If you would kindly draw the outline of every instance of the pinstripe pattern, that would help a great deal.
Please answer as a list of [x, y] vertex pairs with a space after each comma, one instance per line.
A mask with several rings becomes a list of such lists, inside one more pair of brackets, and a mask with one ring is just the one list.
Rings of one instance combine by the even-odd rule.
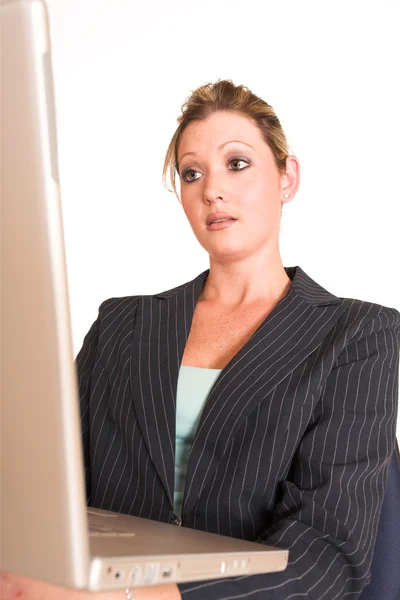
[[[294, 598], [326, 599], [357, 598], [369, 580], [369, 570], [390, 459], [394, 445], [397, 409], [400, 314], [396, 309], [355, 299], [337, 297], [320, 286], [299, 267], [284, 268], [292, 281], [291, 287], [250, 338], [220, 373], [209, 393], [190, 453], [182, 509], [184, 526], [289, 548], [289, 567], [282, 573], [241, 577], [179, 585], [183, 600], [224, 600], [242, 598], [288, 600]], [[196, 303], [209, 270], [183, 285], [159, 294], [109, 299], [103, 303], [77, 357], [88, 503], [93, 506], [168, 522], [173, 511], [176, 391], [180, 366]]]

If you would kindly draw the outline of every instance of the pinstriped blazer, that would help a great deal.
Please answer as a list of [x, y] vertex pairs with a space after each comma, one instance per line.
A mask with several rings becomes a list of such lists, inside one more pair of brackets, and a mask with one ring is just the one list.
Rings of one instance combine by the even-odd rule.
[[[287, 600], [301, 598], [332, 600], [347, 597], [357, 598], [367, 583], [390, 458], [394, 447], [397, 409], [400, 330], [400, 313], [395, 309], [360, 300], [334, 296], [297, 266], [284, 268], [292, 283], [288, 292], [218, 376], [207, 398], [189, 456], [182, 510], [183, 526], [289, 548], [289, 565], [283, 573], [244, 576], [204, 582], [177, 584], [184, 600], [224, 600], [240, 598]], [[97, 318], [85, 338], [77, 359], [87, 495], [89, 505], [166, 522], [172, 520], [173, 508], [176, 394], [179, 369], [197, 300], [208, 275], [208, 269], [189, 282], [161, 293], [108, 299], [101, 304]]]

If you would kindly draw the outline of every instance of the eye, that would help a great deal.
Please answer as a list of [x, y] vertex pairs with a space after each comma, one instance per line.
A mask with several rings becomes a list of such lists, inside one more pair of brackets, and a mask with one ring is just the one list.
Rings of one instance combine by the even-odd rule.
[[188, 179], [185, 177], [189, 174], [197, 173], [198, 172], [192, 169], [186, 169], [182, 175], [182, 180], [187, 181], [185, 182], [189, 183], [196, 180], [198, 178], [194, 179]]
[[[249, 165], [249, 161], [240, 157], [232, 157], [229, 162], [229, 164], [234, 163], [238, 163], [242, 162], [248, 165]], [[243, 168], [239, 169], [232, 169], [235, 170], [243, 170]], [[244, 168], [246, 168], [245, 166]]]
[[[194, 174], [199, 173], [195, 170], [190, 168], [185, 170], [182, 174], [182, 180], [188, 183], [190, 183], [197, 180], [199, 178], [191, 178], [187, 179], [186, 175], [190, 174]], [[248, 166], [250, 165], [250, 161], [239, 156], [234, 156], [229, 159], [228, 163], [229, 165], [233, 163], [242, 163], [240, 162], [247, 164]], [[241, 167], [243, 168], [239, 168], [229, 169], [232, 171], [240, 171], [245, 169], [248, 167]]]

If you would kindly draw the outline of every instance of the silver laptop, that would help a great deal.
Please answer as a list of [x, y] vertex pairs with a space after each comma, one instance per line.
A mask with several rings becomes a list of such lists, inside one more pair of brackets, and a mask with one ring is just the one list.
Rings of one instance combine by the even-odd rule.
[[2, 280], [1, 315], [2, 322], [1, 539], [1, 569], [59, 584], [93, 591], [152, 585], [164, 582], [181, 582], [284, 570], [289, 556], [286, 550], [150, 520], [86, 507], [77, 385], [72, 346], [57, 162], [56, 130], [47, 8], [41, 0], [1, 0], [1, 126]]

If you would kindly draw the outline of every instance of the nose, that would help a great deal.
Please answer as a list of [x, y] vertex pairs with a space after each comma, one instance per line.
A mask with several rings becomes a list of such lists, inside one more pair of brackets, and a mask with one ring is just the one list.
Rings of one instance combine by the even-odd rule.
[[204, 188], [204, 201], [208, 204], [215, 202], [219, 200], [223, 200], [223, 195], [214, 178], [213, 182], [209, 177]]
[[223, 175], [218, 168], [212, 169], [210, 168], [203, 177], [203, 198], [204, 202], [208, 205], [220, 201], [226, 200], [226, 195], [222, 188]]
[[211, 204], [216, 203], [219, 201], [223, 201], [223, 199], [221, 195], [212, 194], [208, 193], [207, 195], [206, 193], [204, 198], [207, 205]]

